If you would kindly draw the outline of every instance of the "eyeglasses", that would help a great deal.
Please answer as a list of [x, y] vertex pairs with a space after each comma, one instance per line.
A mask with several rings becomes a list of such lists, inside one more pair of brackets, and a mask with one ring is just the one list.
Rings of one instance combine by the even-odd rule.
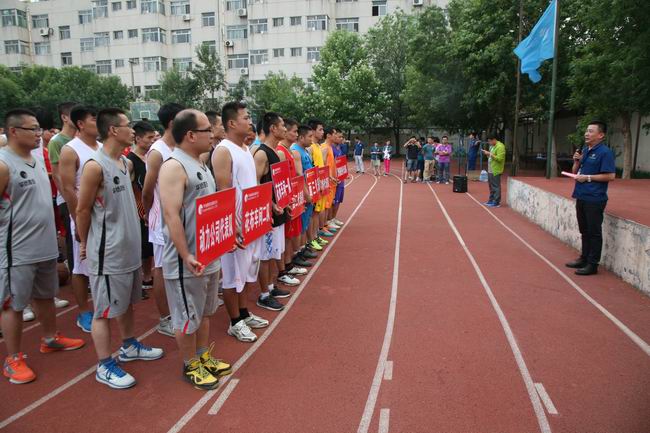
[[42, 134], [43, 130], [42, 128], [38, 127], [32, 128], [28, 128], [16, 126], [15, 128], [18, 129], [30, 131], [34, 132], [36, 134]]
[[209, 128], [201, 129], [193, 129], [190, 131], [195, 132], [212, 132], [212, 128], [210, 126]]

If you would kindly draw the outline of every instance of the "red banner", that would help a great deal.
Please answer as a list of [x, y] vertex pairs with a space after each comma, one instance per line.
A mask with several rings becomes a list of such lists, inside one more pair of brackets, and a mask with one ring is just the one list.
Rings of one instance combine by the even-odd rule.
[[271, 165], [270, 167], [274, 190], [275, 192], [276, 203], [280, 208], [284, 208], [289, 205], [291, 198], [291, 192], [290, 169], [289, 161], [285, 160]]
[[319, 167], [319, 176], [321, 196], [328, 195], [330, 190], [329, 167], [325, 166], [326, 167]]
[[305, 171], [306, 182], [309, 193], [312, 199], [312, 203], [314, 203], [320, 198], [319, 175], [317, 167], [313, 167]]
[[235, 221], [235, 188], [229, 189], [198, 198], [196, 202], [196, 258], [202, 265], [206, 266], [234, 247], [236, 234]]
[[305, 182], [303, 176], [297, 176], [291, 179], [292, 189], [292, 199], [290, 215], [292, 220], [300, 216], [305, 210], [305, 199], [304, 190]]
[[335, 159], [336, 172], [337, 178], [341, 181], [343, 181], [348, 178], [347, 159], [345, 156], [340, 156]]
[[272, 186], [270, 182], [264, 184], [242, 190], [242, 235], [244, 244], [248, 246], [251, 242], [260, 237], [272, 229]]

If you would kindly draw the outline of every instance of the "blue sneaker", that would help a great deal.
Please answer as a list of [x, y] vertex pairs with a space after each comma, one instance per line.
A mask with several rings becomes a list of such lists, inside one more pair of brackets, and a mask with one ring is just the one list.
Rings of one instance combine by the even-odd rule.
[[147, 361], [159, 359], [163, 356], [163, 350], [159, 348], [153, 348], [145, 345], [138, 341], [127, 348], [120, 347], [118, 359], [122, 362], [127, 362], [137, 360], [143, 360]]
[[498, 203], [493, 203], [495, 202], [491, 203], [492, 204], [488, 205], [489, 207], [498, 208], [500, 207], [500, 204]]
[[493, 204], [493, 202], [492, 201], [488, 201], [483, 203], [486, 207], [487, 206], [491, 207]]
[[80, 327], [83, 331], [87, 333], [91, 333], [91, 328], [92, 324], [93, 314], [91, 311], [89, 311], [78, 314], [76, 323], [78, 327]]
[[96, 380], [101, 383], [105, 384], [110, 387], [116, 389], [122, 389], [129, 388], [135, 385], [136, 382], [133, 376], [125, 372], [113, 358], [111, 361], [106, 364], [99, 363], [96, 370]]

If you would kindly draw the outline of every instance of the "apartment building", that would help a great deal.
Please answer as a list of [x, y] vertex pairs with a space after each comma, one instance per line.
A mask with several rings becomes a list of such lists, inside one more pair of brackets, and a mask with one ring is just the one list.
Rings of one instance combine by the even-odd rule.
[[283, 71], [289, 76], [295, 75], [308, 81], [314, 64], [320, 60], [320, 50], [332, 30], [341, 29], [364, 33], [383, 16], [400, 8], [408, 13], [419, 13], [426, 5], [435, 4], [444, 7], [448, 0], [93, 0], [56, 0], [42, 1], [0, 0], [1, 33], [0, 38], [0, 63], [16, 70], [25, 64], [35, 64], [55, 67], [80, 66], [101, 74], [116, 74], [126, 85], [133, 86], [135, 92], [143, 96], [156, 87], [162, 73], [173, 66], [182, 71], [189, 70], [196, 59], [195, 48], [205, 43], [221, 57], [228, 85], [235, 85], [243, 74], [252, 82], [262, 80], [269, 71]]

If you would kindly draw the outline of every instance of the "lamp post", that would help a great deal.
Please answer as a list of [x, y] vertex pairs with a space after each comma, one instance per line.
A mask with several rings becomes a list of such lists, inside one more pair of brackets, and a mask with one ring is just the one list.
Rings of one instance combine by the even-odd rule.
[[134, 101], [137, 98], [135, 90], [134, 79], [134, 75], [133, 66], [135, 62], [133, 59], [129, 59], [130, 68], [131, 78], [131, 88]]

